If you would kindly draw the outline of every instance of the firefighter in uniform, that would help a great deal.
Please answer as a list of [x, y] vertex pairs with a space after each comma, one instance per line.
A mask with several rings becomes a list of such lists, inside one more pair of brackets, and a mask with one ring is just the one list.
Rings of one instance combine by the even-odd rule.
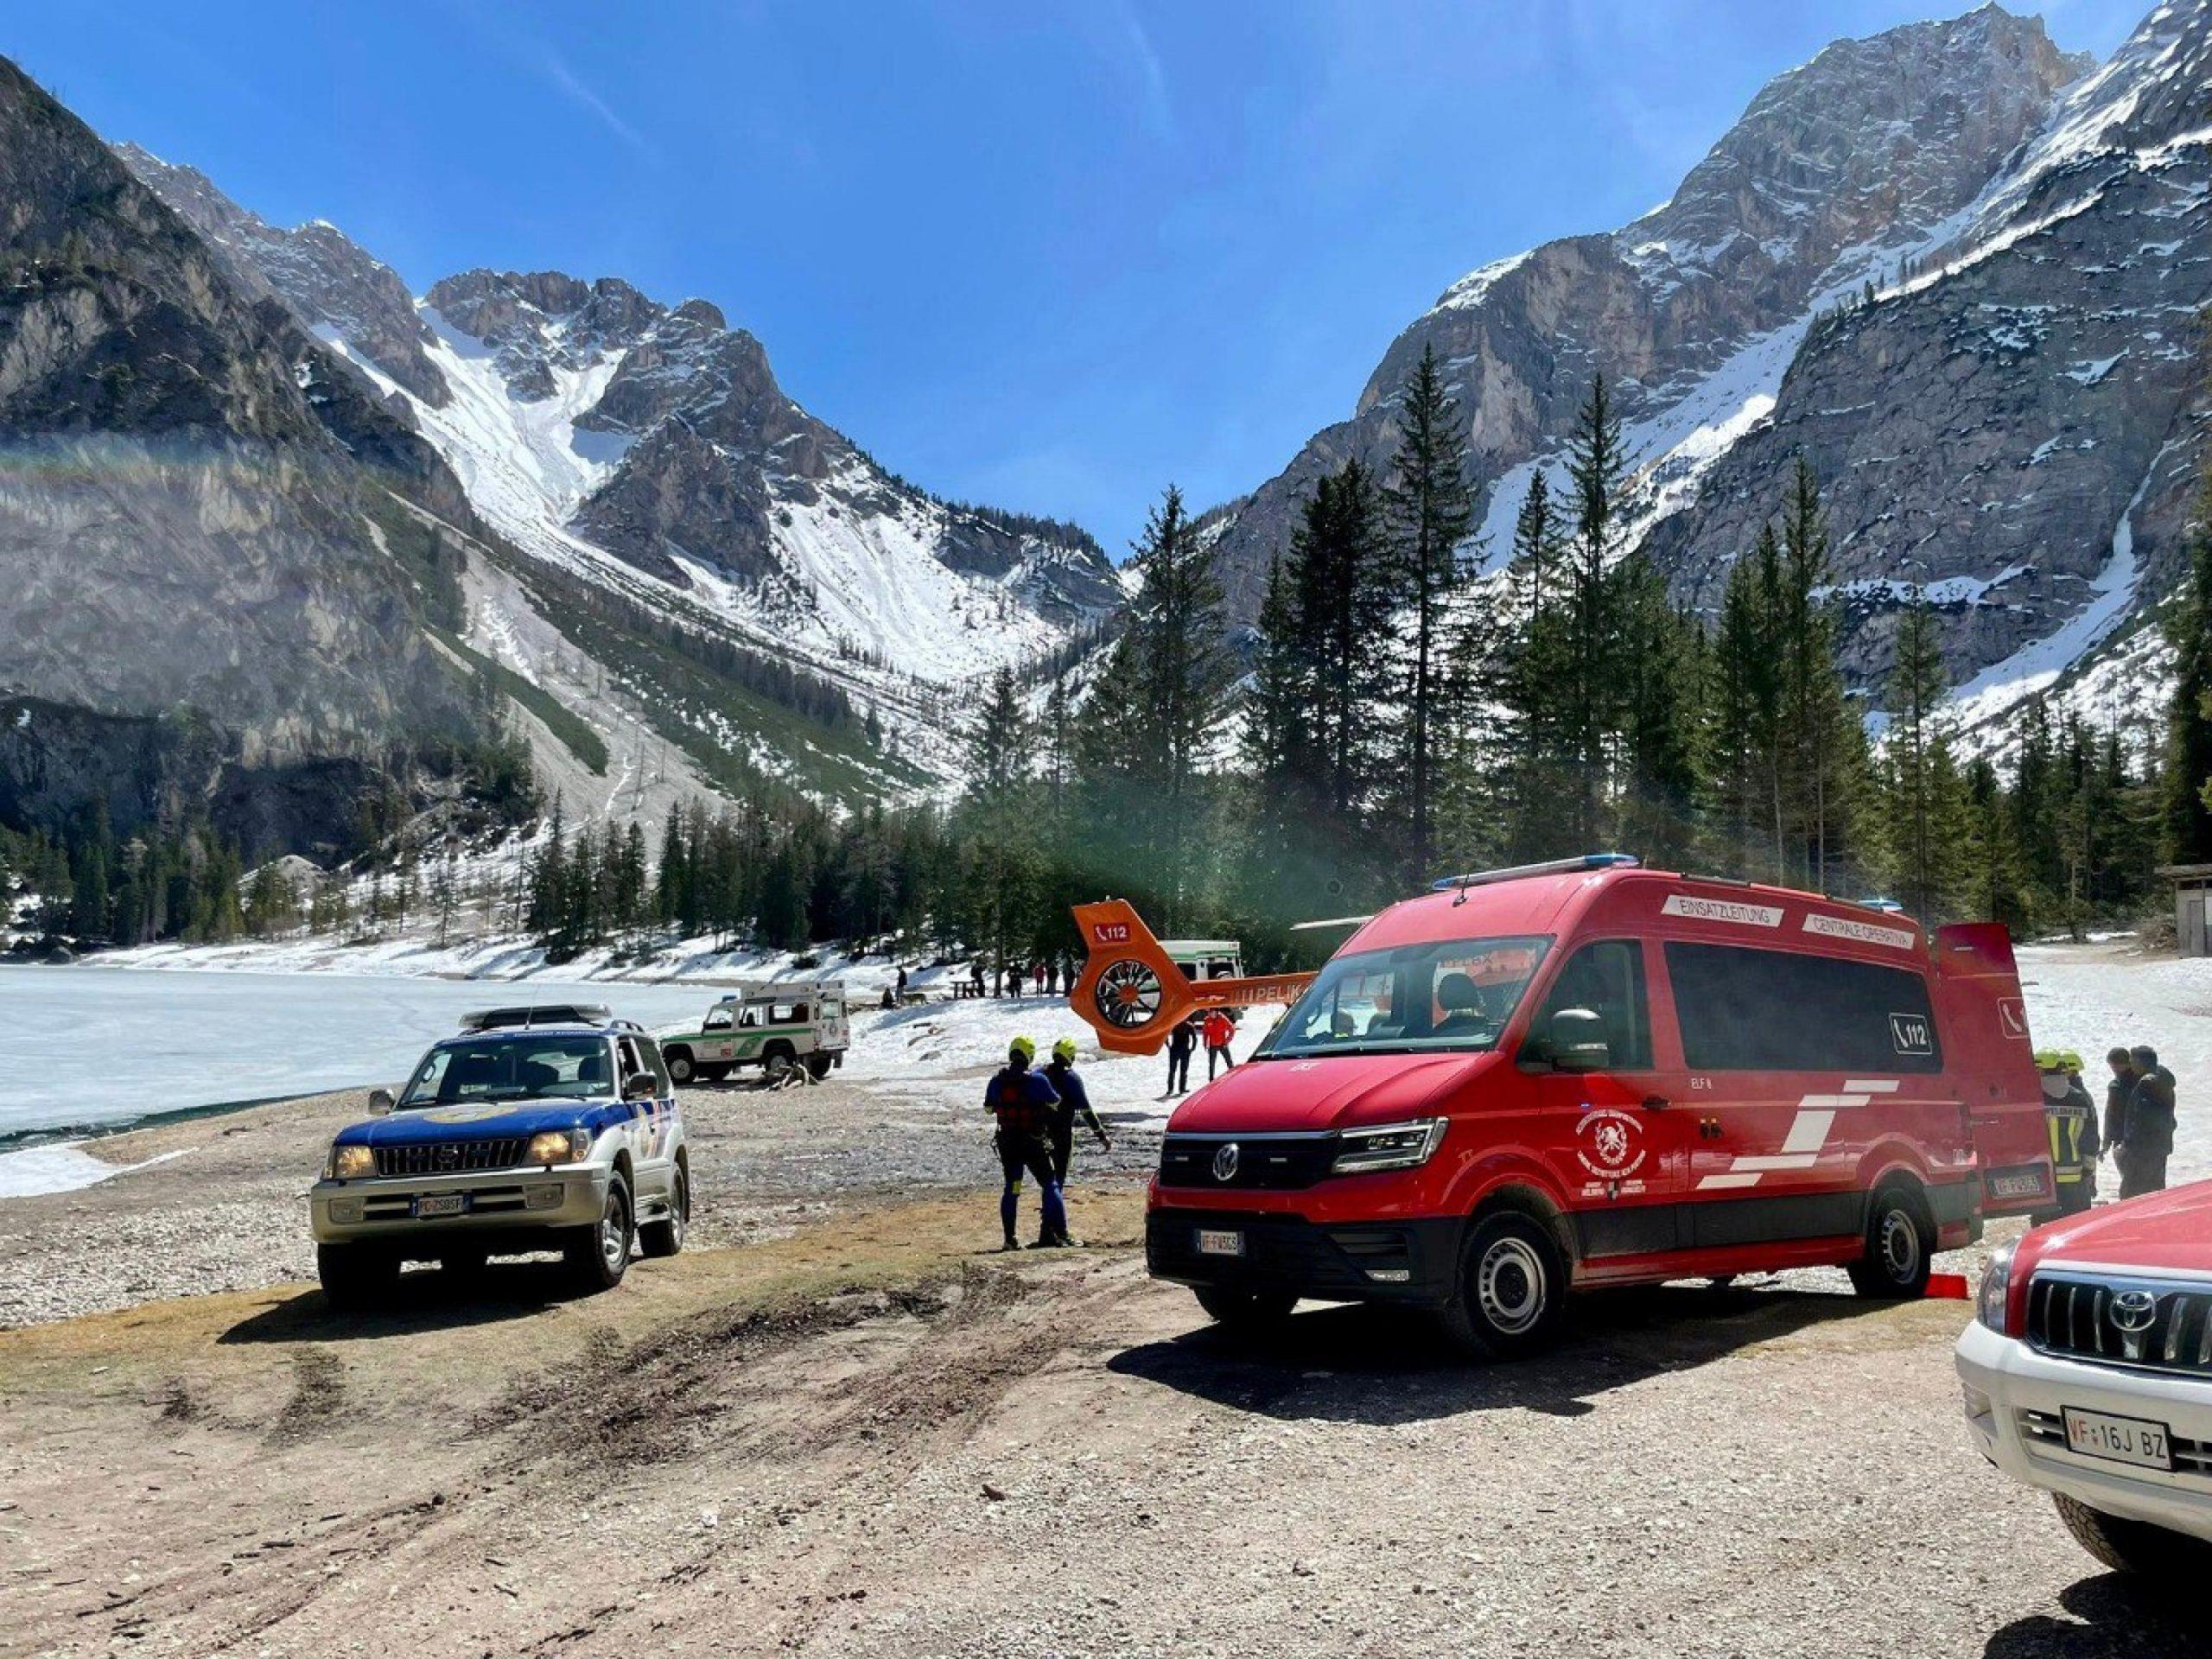
[[995, 1143], [1001, 1160], [1004, 1184], [1001, 1203], [1004, 1251], [1020, 1249], [1016, 1230], [1019, 1200], [1025, 1173], [1038, 1179], [1042, 1209], [1040, 1244], [1068, 1243], [1065, 1217], [1052, 1160], [1048, 1128], [1059, 1097], [1044, 1073], [1032, 1069], [1035, 1053], [1034, 1040], [1023, 1034], [1010, 1043], [1007, 1063], [988, 1083], [985, 1104], [997, 1122]]
[[2089, 1210], [2094, 1199], [2096, 1166], [2101, 1148], [2094, 1104], [2080, 1075], [2081, 1058], [2070, 1052], [2043, 1051], [2034, 1056], [2041, 1079], [2056, 1192], [2056, 1206], [2034, 1213], [2031, 1223], [2037, 1225]]

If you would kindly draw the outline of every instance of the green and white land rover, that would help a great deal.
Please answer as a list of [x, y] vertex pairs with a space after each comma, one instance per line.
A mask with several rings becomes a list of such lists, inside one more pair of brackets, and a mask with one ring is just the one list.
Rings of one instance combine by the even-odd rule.
[[782, 1082], [802, 1067], [818, 1082], [842, 1063], [849, 1043], [846, 994], [841, 981], [747, 982], [715, 1004], [697, 1027], [671, 1027], [658, 1033], [662, 1052], [672, 1078], [679, 1084], [724, 1077], [739, 1066], [760, 1066], [770, 1082]]

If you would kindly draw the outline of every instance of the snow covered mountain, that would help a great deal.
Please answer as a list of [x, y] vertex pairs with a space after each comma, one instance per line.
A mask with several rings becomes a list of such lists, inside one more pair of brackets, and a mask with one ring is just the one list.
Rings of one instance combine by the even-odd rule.
[[[721, 746], [803, 785], [849, 798], [909, 791], [950, 769], [969, 686], [1001, 664], [1043, 658], [1099, 623], [1123, 596], [1114, 567], [1087, 533], [1065, 524], [941, 500], [890, 473], [781, 391], [760, 342], [703, 299], [666, 307], [619, 278], [472, 270], [439, 281], [418, 298], [389, 270], [327, 223], [276, 227], [232, 201], [203, 175], [125, 144], [118, 152], [141, 180], [199, 233], [244, 291], [279, 301], [385, 408], [435, 448], [486, 524], [543, 568], [537, 575], [481, 560], [468, 572], [469, 642], [603, 730], [645, 720]], [[662, 676], [635, 631], [611, 639], [592, 612], [594, 594], [772, 658], [874, 713], [904, 758], [896, 766], [842, 755], [826, 783], [816, 735], [797, 740], [768, 709], [735, 706]], [[610, 685], [626, 706], [594, 708]]]
[[1802, 452], [1826, 485], [1853, 665], [1869, 679], [1885, 671], [1898, 607], [1922, 588], [1939, 608], [1963, 720], [1990, 722], [2029, 693], [2055, 687], [2103, 720], [2155, 713], [2160, 649], [2156, 632], [2139, 626], [2182, 572], [2191, 498], [2212, 433], [2203, 325], [2212, 298], [2212, 0], [2174, 0], [2155, 10], [2107, 63], [2067, 90], [2020, 150], [1916, 255], [1913, 275], [1810, 329], [1764, 417], [1705, 469], [1698, 487], [1647, 544], [1692, 598], [1708, 605]]
[[1319, 433], [1279, 477], [1217, 514], [1234, 593], [1246, 607], [1313, 479], [1351, 457], [1387, 464], [1402, 389], [1425, 346], [1435, 345], [1467, 423], [1487, 569], [1509, 556], [1512, 519], [1537, 467], [1562, 483], [1561, 452], [1577, 401], [1599, 371], [1616, 385], [1638, 476], [1634, 530], [1692, 603], [1714, 605], [1729, 565], [1778, 508], [1789, 468], [1804, 452], [1827, 493], [1851, 670], [1869, 685], [1886, 672], [1897, 608], [1923, 585], [1942, 614], [1948, 656], [1969, 720], [1989, 720], [2031, 690], [2085, 678], [2091, 658], [2112, 657], [2122, 678], [2155, 673], [2156, 637], [2133, 622], [2170, 588], [2206, 432], [2201, 323], [2212, 288], [2208, 144], [2212, 130], [2212, 0], [2172, 0], [2102, 67], [2058, 52], [2039, 22], [1986, 4], [1962, 16], [1839, 42], [1771, 82], [1664, 205], [1616, 233], [1567, 238], [1479, 269], [1452, 286], [1391, 346], [1349, 420]]
[[1654, 488], [1684, 495], [1704, 464], [1766, 412], [1815, 315], [1869, 282], [1892, 278], [1904, 257], [1974, 199], [2005, 156], [2043, 122], [2056, 91], [2089, 67], [2057, 51], [2040, 24], [1987, 6], [1956, 21], [1910, 25], [1862, 41], [1840, 41], [1771, 82], [1663, 205], [1619, 232], [1566, 238], [1483, 267], [1454, 283], [1395, 340], [1363, 390], [1352, 418], [1319, 433], [1282, 473], [1232, 510], [1221, 543], [1233, 598], [1255, 608], [1269, 554], [1286, 544], [1290, 520], [1317, 476], [1353, 457], [1385, 467], [1396, 441], [1396, 408], [1414, 365], [1433, 345], [1459, 403], [1484, 508], [1482, 545], [1493, 562], [1507, 556], [1510, 526], [1533, 467], [1555, 456], [1593, 373], [1613, 382], [1634, 454], [1652, 469]]

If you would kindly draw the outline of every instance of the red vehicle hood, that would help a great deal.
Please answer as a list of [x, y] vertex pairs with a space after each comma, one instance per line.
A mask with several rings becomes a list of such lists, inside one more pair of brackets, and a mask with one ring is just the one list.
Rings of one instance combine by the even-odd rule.
[[2024, 1242], [2023, 1253], [2034, 1250], [2034, 1266], [2082, 1264], [2212, 1273], [2212, 1181], [2202, 1181], [2094, 1211], [2087, 1216], [2037, 1229]]
[[1385, 1122], [1417, 1116], [1497, 1061], [1495, 1053], [1375, 1054], [1248, 1062], [1196, 1093], [1173, 1113], [1169, 1132], [1255, 1133], [1319, 1130]]

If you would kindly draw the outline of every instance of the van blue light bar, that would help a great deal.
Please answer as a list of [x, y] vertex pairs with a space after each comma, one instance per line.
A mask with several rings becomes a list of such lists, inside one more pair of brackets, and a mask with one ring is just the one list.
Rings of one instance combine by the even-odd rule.
[[1619, 853], [1594, 853], [1563, 859], [1463, 874], [1434, 880], [1431, 891], [1443, 892], [1537, 876], [1639, 866], [1641, 861], [1635, 855]]

